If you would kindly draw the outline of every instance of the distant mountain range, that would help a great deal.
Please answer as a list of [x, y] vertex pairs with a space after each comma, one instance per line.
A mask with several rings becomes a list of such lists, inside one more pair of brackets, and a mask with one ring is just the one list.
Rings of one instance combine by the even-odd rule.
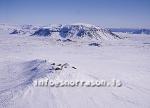
[[150, 35], [150, 29], [138, 29], [124, 28], [108, 28], [112, 31], [110, 32], [120, 32], [124, 33], [137, 34], [145, 34]]
[[107, 40], [116, 39], [120, 39], [120, 37], [114, 33], [113, 33], [108, 29], [104, 29], [97, 26], [92, 25], [88, 24], [84, 24], [78, 23], [76, 24], [64, 25], [58, 24], [60, 25], [54, 25], [42, 26], [24, 25], [14, 25], [16, 26], [1, 25], [0, 29], [1, 28], [7, 30], [9, 30], [9, 33], [12, 34], [22, 35], [33, 36], [38, 36], [49, 37], [59, 39], [78, 39], [95, 40]]

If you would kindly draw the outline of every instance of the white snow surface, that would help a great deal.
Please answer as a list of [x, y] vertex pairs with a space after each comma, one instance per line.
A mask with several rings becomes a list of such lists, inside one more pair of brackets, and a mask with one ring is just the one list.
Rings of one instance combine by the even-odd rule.
[[[150, 108], [150, 101], [149, 103], [150, 95], [150, 65], [150, 38], [148, 35], [144, 35], [118, 34], [122, 37], [126, 37], [127, 38], [116, 40], [107, 40], [101, 43], [101, 47], [91, 46], [87, 45], [93, 41], [90, 40], [86, 41], [64, 42], [60, 42], [55, 40], [48, 37], [40, 37], [26, 36], [18, 34], [14, 35], [10, 35], [7, 30], [2, 30], [1, 28], [0, 33], [0, 108], [121, 108]], [[70, 80], [105, 80], [118, 79], [123, 83], [122, 87], [57, 87], [35, 87], [33, 84], [33, 80], [48, 77], [53, 80], [57, 79]], [[52, 63], [61, 64], [69, 63], [69, 66], [65, 69], [56, 71]], [[74, 66], [78, 69], [73, 69], [72, 66]]]

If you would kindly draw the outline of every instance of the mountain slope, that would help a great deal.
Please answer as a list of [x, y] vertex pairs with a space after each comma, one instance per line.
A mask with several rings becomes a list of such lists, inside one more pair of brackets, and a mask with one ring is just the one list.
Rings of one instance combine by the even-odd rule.
[[81, 39], [94, 40], [98, 40], [102, 41], [103, 40], [120, 39], [121, 38], [117, 35], [113, 33], [109, 30], [107, 29], [103, 29], [99, 27], [92, 25], [88, 24], [76, 23], [78, 24], [64, 25], [54, 25], [42, 26], [24, 25], [0, 25], [1, 30], [3, 30], [7, 31], [11, 34], [31, 36], [40, 36], [47, 37], [47, 36], [52, 38], [63, 39]]
[[76, 25], [64, 25], [60, 27], [56, 28], [58, 29], [40, 28], [39, 30], [35, 31], [36, 32], [32, 35], [39, 36], [51, 36], [52, 34], [53, 33], [58, 32], [61, 39], [62, 38], [76, 38], [83, 39], [81, 38], [93, 39], [98, 40], [113, 39], [117, 39], [121, 38], [117, 35], [111, 32], [110, 30], [104, 29], [98, 28], [100, 27], [85, 25], [80, 25], [74, 24]]

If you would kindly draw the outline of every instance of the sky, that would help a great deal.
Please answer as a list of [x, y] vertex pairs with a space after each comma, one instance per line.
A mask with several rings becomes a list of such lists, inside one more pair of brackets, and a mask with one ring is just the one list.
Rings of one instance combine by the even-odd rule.
[[97, 25], [102, 27], [127, 28], [140, 28], [138, 27], [146, 28], [150, 28], [150, 0], [0, 0], [0, 23], [22, 24], [38, 24], [42, 25], [53, 24], [66, 24], [81, 23], [85, 23]]

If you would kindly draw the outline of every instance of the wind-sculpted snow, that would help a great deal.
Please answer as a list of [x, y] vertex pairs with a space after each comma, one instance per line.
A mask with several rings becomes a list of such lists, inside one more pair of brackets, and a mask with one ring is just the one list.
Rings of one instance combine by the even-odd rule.
[[[27, 90], [33, 88], [34, 86], [34, 81], [38, 80], [39, 79], [50, 78], [48, 79], [54, 80], [60, 73], [61, 71], [62, 73], [64, 68], [69, 68], [69, 63], [68, 65], [67, 63], [61, 64], [51, 63], [46, 60], [42, 60], [38, 59], [35, 60], [23, 62], [17, 62], [17, 63], [9, 61], [4, 62], [8, 64], [3, 65], [3, 68], [2, 65], [0, 70], [3, 71], [4, 75], [4, 76], [1, 77], [5, 80], [3, 82], [1, 79], [0, 84], [0, 108], [11, 107], [13, 104], [14, 106], [13, 100], [18, 97], [21, 96], [23, 96]], [[73, 71], [75, 67], [70, 67]], [[13, 76], [10, 76], [11, 75]]]

